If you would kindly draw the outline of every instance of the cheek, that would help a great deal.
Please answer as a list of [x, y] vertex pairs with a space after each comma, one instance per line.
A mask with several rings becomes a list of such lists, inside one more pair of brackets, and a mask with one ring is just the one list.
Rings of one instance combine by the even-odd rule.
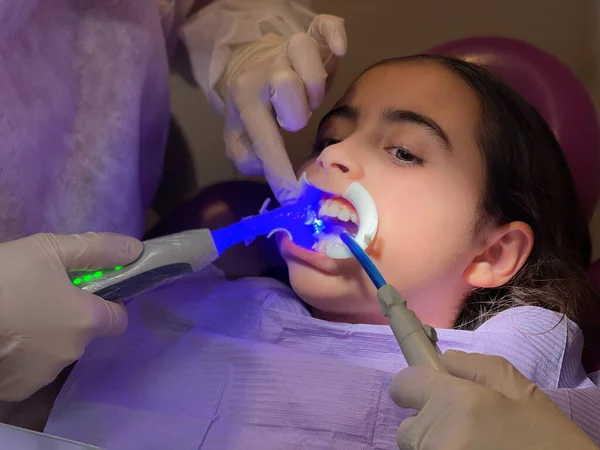
[[405, 195], [382, 197], [377, 206], [380, 211], [379, 231], [374, 246], [374, 255], [378, 260], [382, 270], [390, 275], [402, 272], [402, 284], [407, 288], [416, 288], [421, 284], [456, 268], [456, 262], [469, 247], [472, 226], [475, 216], [477, 201], [465, 195], [455, 196], [449, 192], [444, 196], [437, 195], [435, 191], [423, 185], [417, 189], [407, 190]]

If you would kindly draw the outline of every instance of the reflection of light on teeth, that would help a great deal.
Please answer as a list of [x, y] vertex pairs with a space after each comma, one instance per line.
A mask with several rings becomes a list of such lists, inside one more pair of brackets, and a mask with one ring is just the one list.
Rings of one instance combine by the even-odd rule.
[[[335, 198], [331, 198], [321, 203], [319, 210], [318, 217], [328, 216], [337, 218], [343, 222], [351, 221], [359, 228], [354, 238], [362, 249], [366, 250], [376, 235], [378, 224], [378, 212], [375, 203], [366, 189], [359, 182], [353, 182], [341, 197], [350, 203], [351, 207], [341, 200]], [[352, 253], [342, 242], [338, 234], [325, 234], [321, 233], [318, 237], [318, 242], [313, 246], [313, 250], [325, 253], [333, 259], [346, 259], [352, 257]], [[302, 186], [312, 186], [307, 180], [305, 172], [299, 179]]]

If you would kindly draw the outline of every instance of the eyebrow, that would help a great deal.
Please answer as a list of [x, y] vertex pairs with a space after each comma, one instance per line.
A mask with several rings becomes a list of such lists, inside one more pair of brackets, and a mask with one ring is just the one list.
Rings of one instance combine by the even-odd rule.
[[[452, 152], [452, 144], [448, 135], [436, 121], [420, 113], [414, 111], [389, 108], [385, 108], [380, 116], [380, 119], [388, 122], [403, 123], [411, 123], [426, 128], [443, 146], [447, 151]], [[357, 108], [352, 106], [345, 105], [333, 109], [324, 116], [319, 125], [319, 129], [325, 125], [328, 121], [335, 117], [344, 118], [356, 122], [359, 117], [359, 112]]]
[[354, 122], [358, 120], [359, 113], [357, 108], [352, 106], [345, 105], [343, 106], [337, 107], [328, 112], [322, 119], [319, 125], [319, 129], [327, 123], [330, 120], [335, 117], [339, 117], [343, 118], [348, 119]]
[[452, 152], [452, 144], [450, 138], [440, 125], [434, 120], [424, 115], [414, 111], [385, 108], [381, 115], [382, 119], [389, 122], [404, 123], [412, 123], [428, 129], [441, 143], [447, 151]]

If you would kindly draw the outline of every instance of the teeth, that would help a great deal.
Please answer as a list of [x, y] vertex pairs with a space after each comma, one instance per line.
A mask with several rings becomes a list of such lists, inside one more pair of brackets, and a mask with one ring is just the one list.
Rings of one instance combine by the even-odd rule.
[[[359, 182], [353, 182], [341, 197], [352, 205], [350, 218], [358, 227], [358, 231], [354, 237], [357, 244], [365, 251], [373, 240], [377, 232], [378, 226], [378, 212], [375, 203], [367, 190]], [[352, 253], [343, 243], [340, 245], [325, 238], [325, 236], [320, 236], [320, 242], [316, 246], [331, 258], [336, 259], [343, 259], [352, 258]], [[323, 195], [323, 191], [313, 186], [307, 181], [305, 172], [303, 173], [300, 180], [304, 197], [308, 198], [307, 204], [312, 205], [318, 201]], [[328, 206], [320, 205], [319, 218], [328, 214]], [[336, 218], [341, 211], [343, 206], [348, 207], [341, 202], [342, 204], [334, 216]], [[331, 199], [335, 203], [335, 199]]]
[[328, 253], [328, 249], [330, 250], [336, 248], [344, 248], [344, 244], [342, 243], [338, 243], [330, 241], [319, 241], [313, 246], [312, 250], [316, 252], [321, 253], [327, 254]]
[[326, 212], [327, 208], [327, 203], [329, 202], [323, 202], [320, 207], [318, 214], [318, 216], [319, 218], [324, 216]]
[[327, 253], [327, 248], [338, 247], [344, 247], [344, 245], [339, 236], [340, 235], [326, 235], [320, 237], [320, 240], [313, 245], [312, 250], [322, 253]]
[[348, 206], [343, 204], [335, 199], [328, 199], [321, 204], [318, 214], [318, 217], [333, 217], [345, 222], [351, 221], [358, 226], [358, 214], [350, 209]]
[[[355, 242], [364, 250], [370, 245], [375, 236], [378, 226], [378, 215], [376, 206], [367, 190], [358, 182], [353, 182], [342, 196], [342, 197], [350, 203], [360, 219], [360, 224], [358, 224], [358, 231], [354, 238]], [[325, 252], [330, 258], [337, 259], [342, 259], [351, 258], [352, 254], [346, 246], [328, 245], [325, 248]]]
[[342, 221], [347, 222], [350, 218], [351, 214], [349, 210], [347, 208], [343, 208], [338, 215], [338, 218]]
[[331, 201], [332, 202], [327, 202], [329, 203], [326, 211], [326, 214], [332, 217], [337, 217], [341, 210], [341, 206], [339, 203]]

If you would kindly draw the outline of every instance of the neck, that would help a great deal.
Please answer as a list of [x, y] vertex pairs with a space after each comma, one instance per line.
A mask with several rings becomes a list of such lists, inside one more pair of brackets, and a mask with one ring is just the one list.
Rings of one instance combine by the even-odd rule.
[[386, 325], [390, 322], [383, 314], [379, 308], [375, 311], [363, 311], [355, 313], [341, 312], [335, 312], [323, 311], [312, 307], [312, 316], [318, 319], [333, 322], [356, 324]]

